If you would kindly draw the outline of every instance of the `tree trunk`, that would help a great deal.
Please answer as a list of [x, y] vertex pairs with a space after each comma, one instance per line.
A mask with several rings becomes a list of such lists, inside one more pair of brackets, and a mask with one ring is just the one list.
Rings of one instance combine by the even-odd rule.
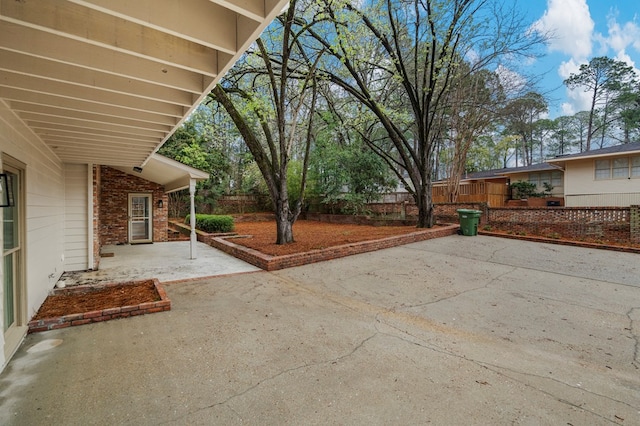
[[432, 196], [432, 191], [431, 184], [423, 183], [416, 193], [416, 202], [418, 209], [418, 219], [417, 228], [429, 228], [433, 227], [434, 223]]
[[281, 245], [294, 242], [293, 229], [293, 222], [291, 219], [292, 215], [288, 204], [288, 200], [278, 200], [275, 213], [276, 217], [277, 233], [277, 237], [276, 244]]

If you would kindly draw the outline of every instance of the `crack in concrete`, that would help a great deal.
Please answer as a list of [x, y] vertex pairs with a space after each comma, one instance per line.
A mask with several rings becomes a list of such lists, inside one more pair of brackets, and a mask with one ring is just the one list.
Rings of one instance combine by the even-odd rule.
[[636, 369], [640, 369], [640, 325], [638, 324], [640, 321], [640, 308], [634, 307], [629, 310], [626, 315], [628, 317], [630, 325], [629, 326], [629, 334], [631, 338], [635, 341], [633, 357], [632, 364]]
[[546, 390], [536, 387], [529, 383], [511, 375], [505, 373], [504, 371], [525, 376], [551, 381], [556, 383], [590, 395], [620, 404], [636, 411], [640, 410], [640, 406], [634, 406], [626, 402], [579, 387], [552, 377], [528, 373], [489, 363], [483, 361], [457, 354], [439, 346], [428, 344], [418, 337], [389, 323], [383, 322], [387, 326], [400, 332], [411, 336], [414, 340], [409, 339], [396, 335], [379, 331], [380, 334], [438, 353], [460, 359], [486, 369], [498, 375], [518, 383], [534, 391], [548, 396], [561, 403], [577, 409], [602, 419], [613, 424], [617, 424], [617, 422], [596, 412], [590, 411], [584, 407]]
[[[281, 376], [288, 373], [316, 366], [328, 364], [335, 364], [344, 360], [352, 356], [368, 342], [380, 333], [376, 332], [359, 342], [350, 352], [329, 360], [326, 360], [313, 363], [309, 363], [286, 369], [279, 372], [271, 376], [262, 379], [245, 389], [230, 396], [224, 400], [197, 409], [188, 413], [187, 415], [192, 415], [198, 412], [221, 406], [225, 406], [235, 413], [237, 412], [226, 405], [232, 400], [245, 395], [257, 388], [263, 384], [276, 379]], [[176, 419], [161, 423], [164, 424], [173, 423]]]
[[518, 268], [513, 266], [512, 269], [490, 279], [490, 280], [487, 284], [460, 292], [453, 295], [423, 303], [414, 305], [406, 305], [402, 306], [403, 309], [407, 309], [416, 308], [422, 307], [437, 303], [455, 298], [461, 295], [472, 292], [482, 289], [487, 289], [495, 282], [502, 277], [516, 271]]

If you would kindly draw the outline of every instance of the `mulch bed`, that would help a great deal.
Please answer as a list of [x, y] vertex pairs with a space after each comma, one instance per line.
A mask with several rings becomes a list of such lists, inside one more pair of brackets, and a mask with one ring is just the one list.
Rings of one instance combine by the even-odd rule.
[[153, 280], [149, 280], [136, 283], [126, 283], [102, 287], [96, 287], [84, 286], [79, 289], [70, 288], [57, 290], [47, 298], [31, 321], [96, 311], [125, 306], [135, 306], [143, 303], [160, 301], [161, 297], [156, 290]]
[[262, 253], [274, 256], [279, 256], [307, 252], [320, 249], [358, 242], [375, 240], [387, 237], [408, 234], [417, 231], [416, 226], [375, 226], [331, 223], [303, 220], [297, 220], [293, 226], [293, 234], [295, 242], [284, 245], [276, 245], [276, 225], [275, 221], [265, 222], [235, 222], [235, 232], [241, 235], [246, 235], [251, 237], [233, 239], [234, 243], [256, 250]]

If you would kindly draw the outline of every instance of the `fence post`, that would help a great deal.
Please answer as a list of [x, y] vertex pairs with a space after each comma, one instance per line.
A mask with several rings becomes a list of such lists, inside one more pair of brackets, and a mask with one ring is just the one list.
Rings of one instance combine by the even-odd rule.
[[630, 243], [640, 243], [640, 205], [631, 205], [630, 208]]

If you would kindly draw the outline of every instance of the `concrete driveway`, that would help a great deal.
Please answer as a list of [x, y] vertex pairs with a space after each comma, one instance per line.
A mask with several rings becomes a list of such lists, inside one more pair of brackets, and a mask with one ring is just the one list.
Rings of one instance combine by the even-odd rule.
[[495, 424], [640, 425], [640, 259], [638, 255], [485, 237], [453, 236], [281, 271], [242, 274], [166, 286], [174, 307], [168, 312], [31, 335], [0, 377], [0, 425], [43, 424], [150, 424], [206, 425], [211, 424]]

